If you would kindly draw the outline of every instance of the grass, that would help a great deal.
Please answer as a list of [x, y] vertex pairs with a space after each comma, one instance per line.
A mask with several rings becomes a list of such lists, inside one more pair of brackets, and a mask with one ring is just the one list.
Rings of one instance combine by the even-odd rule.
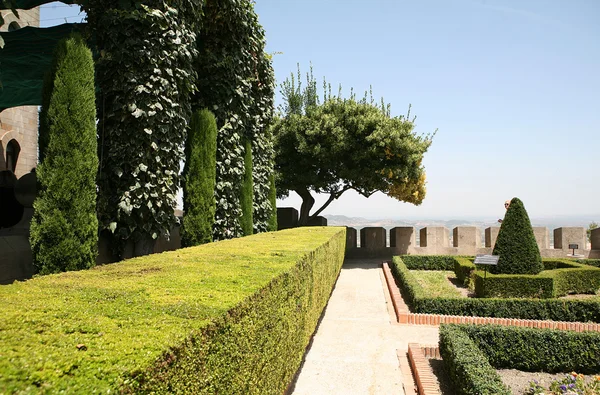
[[459, 290], [448, 280], [448, 277], [455, 277], [454, 271], [435, 271], [411, 270], [411, 274], [414, 276], [418, 283], [424, 290], [428, 297], [457, 298], [463, 298], [463, 296]]

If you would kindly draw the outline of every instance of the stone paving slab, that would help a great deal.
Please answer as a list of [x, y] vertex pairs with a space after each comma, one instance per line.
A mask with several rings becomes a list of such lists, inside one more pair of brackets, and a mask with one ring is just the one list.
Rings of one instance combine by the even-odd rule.
[[404, 394], [402, 373], [399, 366], [398, 354], [407, 353], [409, 343], [438, 344], [438, 327], [402, 325], [396, 323], [395, 316], [390, 314], [388, 293], [382, 278], [381, 262], [376, 260], [346, 260], [343, 267], [322, 320], [314, 337], [312, 345], [306, 356], [292, 393], [296, 395], [335, 394]]

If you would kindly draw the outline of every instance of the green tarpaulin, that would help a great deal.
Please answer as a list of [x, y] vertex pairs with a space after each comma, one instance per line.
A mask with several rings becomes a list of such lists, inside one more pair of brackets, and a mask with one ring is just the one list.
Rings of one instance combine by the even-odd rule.
[[[0, 0], [0, 9], [14, 9], [12, 8], [21, 9], [28, 9], [36, 7], [45, 4], [50, 3], [57, 0]], [[70, 4], [75, 4], [80, 0], [59, 0], [63, 3]]]
[[0, 111], [13, 107], [27, 105], [41, 105], [42, 89], [44, 76], [51, 66], [54, 49], [59, 40], [67, 36], [74, 30], [78, 29], [81, 24], [63, 24], [48, 28], [25, 27], [11, 32], [1, 32], [0, 36], [4, 39], [5, 45], [0, 51]]

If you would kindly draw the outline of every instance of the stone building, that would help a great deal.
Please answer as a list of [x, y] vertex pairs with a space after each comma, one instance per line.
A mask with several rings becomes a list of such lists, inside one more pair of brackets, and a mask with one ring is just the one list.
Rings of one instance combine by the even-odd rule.
[[[28, 240], [29, 236], [29, 224], [33, 211], [32, 207], [33, 199], [30, 189], [35, 187], [35, 178], [30, 171], [37, 166], [38, 156], [38, 106], [23, 106], [3, 110], [0, 114], [0, 284], [9, 283], [16, 279], [30, 278], [33, 272], [31, 253]], [[39, 7], [28, 10], [19, 10], [19, 19], [10, 11], [1, 11], [5, 22], [0, 31], [12, 31], [27, 26], [39, 27]], [[24, 185], [29, 192], [22, 193]]]
[[[37, 147], [38, 111], [37, 106], [25, 106], [3, 110], [0, 114], [0, 171], [12, 171], [17, 179], [30, 172], [37, 164]], [[19, 10], [19, 19], [10, 11], [2, 11], [5, 22], [0, 31], [15, 30], [25, 26], [32, 26], [39, 27], [39, 17], [40, 13], [39, 7], [29, 10]]]

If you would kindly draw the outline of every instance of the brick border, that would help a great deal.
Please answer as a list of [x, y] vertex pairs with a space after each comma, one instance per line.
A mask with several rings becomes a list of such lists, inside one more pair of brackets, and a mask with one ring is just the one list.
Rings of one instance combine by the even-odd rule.
[[531, 320], [508, 318], [484, 317], [460, 316], [454, 316], [435, 314], [421, 314], [411, 313], [408, 307], [402, 298], [398, 287], [393, 276], [388, 262], [383, 262], [382, 267], [398, 323], [404, 324], [421, 325], [429, 325], [438, 326], [442, 323], [492, 324], [510, 326], [570, 330], [579, 332], [586, 331], [596, 331], [600, 332], [600, 323], [565, 322], [540, 320]]
[[419, 395], [441, 395], [437, 381], [427, 360], [428, 357], [432, 357], [439, 358], [439, 347], [433, 346], [422, 347], [422, 346], [416, 343], [409, 343], [408, 348], [408, 357], [417, 387], [417, 391]]

